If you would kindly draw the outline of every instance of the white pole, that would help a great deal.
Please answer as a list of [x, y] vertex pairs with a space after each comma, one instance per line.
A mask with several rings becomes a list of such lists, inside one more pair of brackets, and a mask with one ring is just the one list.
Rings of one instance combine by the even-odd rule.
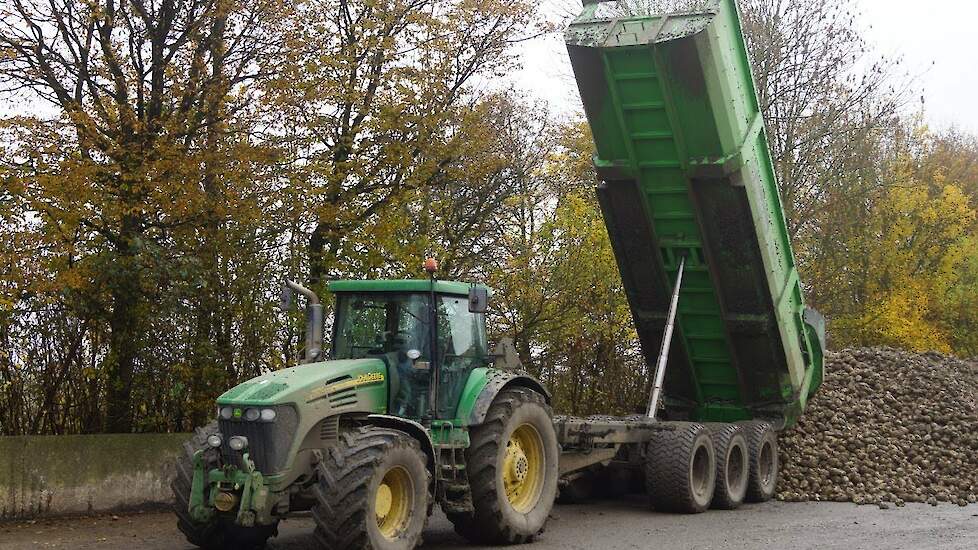
[[667, 321], [656, 366], [655, 377], [650, 399], [647, 417], [654, 421], [664, 381], [667, 358], [670, 348], [678, 302], [679, 295], [683, 274], [685, 261], [685, 257], [681, 257], [675, 284], [670, 304]]

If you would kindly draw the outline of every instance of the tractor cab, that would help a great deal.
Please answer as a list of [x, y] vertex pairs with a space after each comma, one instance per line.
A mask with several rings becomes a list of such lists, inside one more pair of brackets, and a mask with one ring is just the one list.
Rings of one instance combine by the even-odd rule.
[[485, 286], [434, 280], [346, 280], [330, 282], [329, 289], [337, 297], [329, 360], [376, 358], [383, 360], [387, 368], [389, 383], [388, 414], [411, 419], [453, 419], [463, 388], [473, 368], [488, 366], [491, 361], [486, 342], [485, 307], [488, 290]]

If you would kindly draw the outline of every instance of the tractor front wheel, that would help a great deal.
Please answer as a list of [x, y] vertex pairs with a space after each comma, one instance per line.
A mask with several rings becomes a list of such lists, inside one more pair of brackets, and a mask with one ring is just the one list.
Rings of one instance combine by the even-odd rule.
[[317, 538], [323, 547], [333, 550], [361, 549], [384, 550], [409, 550], [419, 545], [427, 519], [430, 499], [430, 479], [426, 457], [417, 440], [399, 431], [376, 427], [361, 427], [341, 434], [338, 445], [322, 451], [323, 457], [317, 466], [318, 483], [315, 487], [317, 503], [313, 510]]
[[470, 514], [450, 514], [449, 518], [453, 523], [457, 532], [471, 542], [486, 544], [508, 544], [529, 542], [543, 530], [557, 493], [559, 450], [550, 408], [542, 396], [531, 390], [518, 387], [501, 391], [494, 400], [483, 423], [471, 429], [471, 444], [466, 453], [468, 475], [472, 493], [474, 512]]

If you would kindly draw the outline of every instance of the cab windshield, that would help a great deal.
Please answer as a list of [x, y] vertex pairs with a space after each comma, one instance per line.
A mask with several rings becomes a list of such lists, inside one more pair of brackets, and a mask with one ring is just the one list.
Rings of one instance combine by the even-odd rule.
[[[486, 364], [485, 315], [469, 312], [467, 296], [436, 294], [437, 316], [436, 336], [437, 347], [432, 351], [430, 293], [365, 292], [361, 293], [338, 293], [332, 359], [381, 358], [387, 365], [390, 378], [389, 411], [399, 416], [421, 418], [430, 413], [439, 418], [452, 418], [460, 395], [472, 369]], [[431, 368], [438, 368], [439, 382], [434, 403], [430, 403]]]
[[333, 355], [333, 359], [357, 359], [372, 355], [394, 352], [404, 353], [412, 349], [418, 350], [423, 358], [429, 358], [429, 345], [428, 296], [420, 293], [366, 293], [364, 294], [338, 295], [337, 302], [336, 328]]

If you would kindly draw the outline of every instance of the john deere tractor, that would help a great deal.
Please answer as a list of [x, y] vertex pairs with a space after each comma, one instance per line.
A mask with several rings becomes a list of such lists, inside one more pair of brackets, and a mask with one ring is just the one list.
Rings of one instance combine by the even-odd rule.
[[328, 288], [336, 297], [330, 351], [322, 352], [323, 309], [316, 294], [295, 283], [287, 283], [282, 297], [285, 306], [297, 292], [306, 297], [306, 344], [303, 364], [265, 374], [238, 385], [217, 398], [215, 422], [197, 430], [178, 466], [173, 486], [179, 527], [190, 542], [203, 548], [258, 548], [277, 533], [278, 522], [292, 512], [312, 510], [316, 538], [323, 548], [408, 549], [420, 544], [423, 529], [435, 503], [441, 506], [460, 534], [473, 542], [508, 544], [529, 541], [543, 529], [557, 492], [559, 452], [547, 390], [535, 379], [521, 372], [511, 344], [488, 351], [484, 317], [490, 291], [484, 286], [432, 279], [426, 280], [333, 281]]

